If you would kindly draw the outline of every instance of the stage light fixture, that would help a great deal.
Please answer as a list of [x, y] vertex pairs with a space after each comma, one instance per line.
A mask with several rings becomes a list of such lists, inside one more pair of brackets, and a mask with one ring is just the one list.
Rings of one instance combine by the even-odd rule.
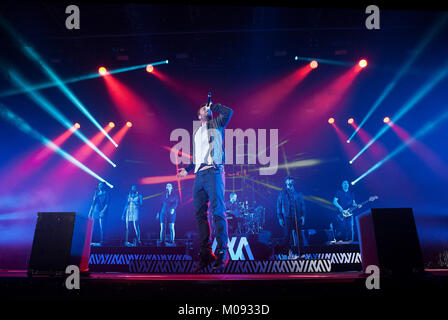
[[153, 65], [149, 64], [146, 66], [146, 71], [149, 73], [153, 72], [154, 68]]
[[329, 124], [334, 124], [335, 123], [335, 119], [333, 118], [329, 118], [328, 121]]
[[383, 122], [387, 124], [390, 123], [390, 118], [386, 116], [385, 118], [384, 116]]
[[80, 128], [80, 124], [79, 123], [75, 123], [74, 126], [77, 130], [78, 129]]
[[368, 64], [368, 63], [366, 59], [361, 59], [363, 60], [360, 60], [358, 64], [360, 66], [358, 67], [365, 68]]
[[129, 121], [125, 124], [129, 127], [132, 127], [132, 122]]
[[318, 66], [318, 62], [315, 60], [314, 60], [310, 62], [310, 66], [312, 69], [316, 69]]
[[104, 67], [100, 67], [98, 70], [99, 74], [103, 76], [107, 74], [107, 69]]
[[109, 127], [114, 128], [115, 126], [114, 122], [109, 122], [109, 125], [108, 123]]
[[349, 123], [347, 124], [353, 124], [354, 123], [354, 119], [353, 118], [349, 118], [347, 122]]
[[345, 141], [348, 143], [350, 143], [350, 140]]

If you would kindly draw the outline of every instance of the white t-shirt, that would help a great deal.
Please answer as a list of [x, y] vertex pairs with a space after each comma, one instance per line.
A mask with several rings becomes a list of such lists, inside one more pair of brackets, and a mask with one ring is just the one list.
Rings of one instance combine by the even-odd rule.
[[208, 157], [207, 154], [210, 147], [208, 134], [207, 129], [207, 123], [203, 123], [196, 132], [194, 138], [194, 158], [195, 168], [194, 173], [196, 173], [202, 163], [213, 164], [213, 160], [209, 152]]

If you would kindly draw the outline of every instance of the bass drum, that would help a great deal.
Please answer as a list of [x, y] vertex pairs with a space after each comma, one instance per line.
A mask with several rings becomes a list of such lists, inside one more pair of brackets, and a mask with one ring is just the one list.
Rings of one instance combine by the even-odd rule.
[[252, 210], [249, 211], [244, 214], [243, 231], [243, 233], [248, 234], [257, 234], [261, 232], [263, 230], [265, 221], [265, 208], [261, 206], [259, 206]]

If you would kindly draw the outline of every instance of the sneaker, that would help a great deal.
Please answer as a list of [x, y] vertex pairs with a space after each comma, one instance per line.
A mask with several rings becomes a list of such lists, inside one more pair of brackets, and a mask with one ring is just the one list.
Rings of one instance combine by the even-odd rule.
[[198, 265], [194, 268], [194, 272], [197, 272], [205, 268], [212, 263], [216, 261], [217, 257], [213, 254], [214, 253], [210, 251], [206, 253], [200, 255], [200, 260]]
[[216, 270], [223, 271], [229, 261], [229, 257], [228, 250], [219, 250], [216, 257], [218, 257], [217, 258], [213, 266], [213, 269]]

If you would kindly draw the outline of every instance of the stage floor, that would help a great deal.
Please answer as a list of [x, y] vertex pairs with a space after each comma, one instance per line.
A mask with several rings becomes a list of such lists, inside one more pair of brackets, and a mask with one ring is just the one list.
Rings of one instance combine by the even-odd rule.
[[64, 276], [36, 276], [28, 277], [26, 270], [0, 270], [0, 278], [1, 298], [8, 300], [56, 300], [60, 301], [83, 300], [130, 300], [147, 301], [157, 306], [162, 304], [203, 303], [257, 303], [268, 302], [274, 305], [282, 305], [288, 301], [317, 301], [322, 298], [327, 302], [361, 301], [381, 301], [398, 296], [412, 299], [445, 296], [448, 291], [448, 269], [428, 269], [422, 278], [400, 281], [381, 277], [381, 290], [367, 290], [366, 285], [366, 275], [361, 272], [336, 272], [317, 274], [134, 274], [130, 273], [94, 272], [87, 276], [80, 276], [80, 290], [66, 290]]
[[[303, 281], [332, 282], [336, 281], [340, 282], [351, 281], [366, 278], [366, 275], [361, 272], [352, 271], [354, 272], [338, 272], [317, 274], [143, 274], [127, 273], [105, 272], [93, 272], [86, 276], [81, 276], [82, 281], [108, 281], [115, 282], [154, 281], [158, 282], [163, 281], [196, 281], [205, 282], [228, 281], [276, 281], [285, 280]], [[44, 275], [34, 275], [29, 278], [26, 270], [0, 270], [0, 279], [14, 278], [31, 279], [37, 279], [56, 278]]]

